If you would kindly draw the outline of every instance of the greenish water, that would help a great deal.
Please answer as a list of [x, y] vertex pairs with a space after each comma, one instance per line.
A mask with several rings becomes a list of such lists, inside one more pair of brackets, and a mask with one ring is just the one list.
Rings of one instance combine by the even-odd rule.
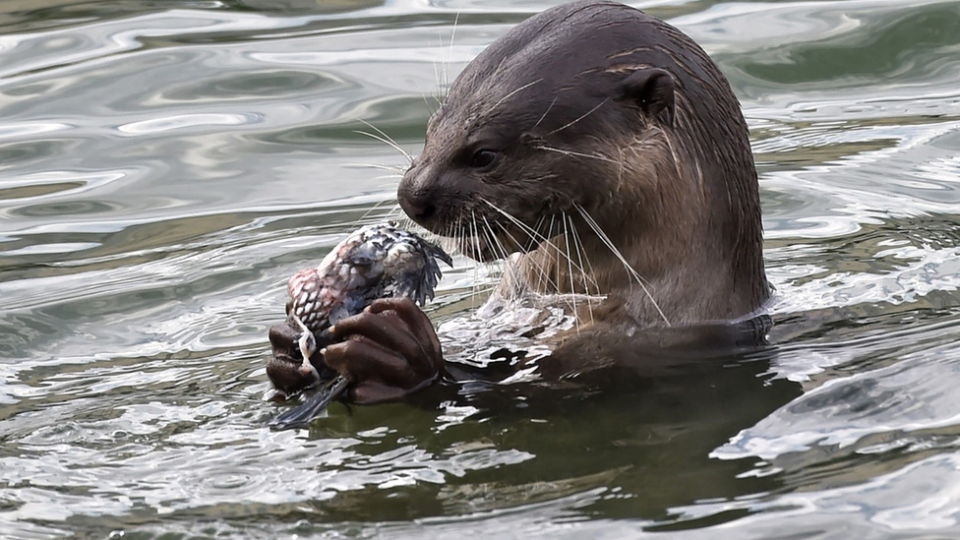
[[[640, 6], [689, 32], [718, 61], [744, 105], [761, 174], [769, 274], [776, 287], [774, 346], [751, 356], [702, 360], [661, 375], [603, 373], [563, 390], [528, 384], [464, 390], [464, 400], [433, 407], [406, 404], [334, 409], [307, 432], [272, 432], [264, 426], [277, 409], [264, 401], [267, 328], [282, 319], [286, 278], [316, 261], [376, 205], [389, 210], [395, 179], [382, 177], [407, 161], [389, 146], [358, 133], [376, 125], [415, 155], [436, 96], [471, 58], [511, 26], [554, 2], [493, 0], [371, 1], [153, 1], [7, 0], [0, 7], [0, 538], [77, 538], [629, 538], [655, 534], [691, 538], [943, 538], [960, 536], [960, 89], [960, 2], [843, 1], [839, 2], [645, 2]], [[476, 305], [472, 286], [490, 281], [461, 259], [429, 311], [439, 323], [462, 315]]]

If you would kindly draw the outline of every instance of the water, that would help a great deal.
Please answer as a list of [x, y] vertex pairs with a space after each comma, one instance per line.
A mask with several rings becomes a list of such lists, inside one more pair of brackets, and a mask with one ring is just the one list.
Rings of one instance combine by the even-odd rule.
[[[4, 1], [0, 7], [0, 534], [7, 538], [465, 538], [625, 538], [657, 533], [687, 538], [940, 538], [960, 536], [960, 244], [960, 3], [864, 0], [836, 2], [646, 2], [642, 7], [684, 29], [713, 55], [730, 79], [751, 125], [764, 205], [769, 275], [777, 288], [775, 346], [750, 356], [696, 362], [663, 374], [606, 372], [560, 390], [532, 384], [464, 389], [471, 396], [436, 407], [409, 403], [333, 410], [306, 432], [272, 432], [264, 426], [277, 409], [264, 401], [267, 328], [282, 319], [285, 280], [298, 269], [317, 260], [367, 213], [392, 198], [391, 168], [406, 164], [399, 152], [358, 132], [380, 127], [411, 153], [418, 153], [434, 96], [479, 51], [509, 27], [553, 2], [492, 0], [396, 1], [127, 1], [105, 4], [70, 0]], [[447, 275], [430, 313], [438, 323], [462, 316], [476, 305], [470, 286], [491, 281], [462, 263]]]

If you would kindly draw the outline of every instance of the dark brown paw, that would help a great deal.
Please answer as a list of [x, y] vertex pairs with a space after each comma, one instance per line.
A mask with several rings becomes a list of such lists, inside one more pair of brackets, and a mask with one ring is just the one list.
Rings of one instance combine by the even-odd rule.
[[301, 342], [302, 332], [301, 327], [289, 316], [285, 322], [271, 327], [269, 337], [273, 352], [273, 357], [267, 365], [266, 372], [275, 389], [288, 397], [316, 384], [321, 377], [329, 378], [335, 375], [324, 365], [319, 351], [315, 351], [312, 355], [309, 362], [315, 370], [304, 369]]
[[330, 332], [338, 342], [327, 346], [322, 352], [323, 360], [329, 367], [354, 380], [347, 397], [355, 403], [371, 403], [394, 400], [427, 386], [437, 379], [443, 364], [441, 345], [430, 320], [412, 300], [405, 298], [378, 299], [362, 313], [340, 320]]

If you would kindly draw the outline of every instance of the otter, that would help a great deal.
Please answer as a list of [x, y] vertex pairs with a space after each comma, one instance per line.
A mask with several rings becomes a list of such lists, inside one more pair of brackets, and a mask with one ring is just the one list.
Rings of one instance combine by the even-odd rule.
[[[584, 294], [606, 297], [604, 304], [591, 309], [579, 338], [556, 343], [556, 353], [580, 358], [595, 353], [597, 338], [624, 344], [622, 336], [650, 336], [639, 343], [665, 343], [663, 328], [712, 328], [702, 335], [716, 337], [718, 325], [745, 320], [760, 310], [770, 294], [762, 257], [762, 229], [757, 177], [744, 116], [726, 78], [703, 50], [681, 31], [636, 9], [615, 2], [583, 0], [551, 8], [519, 24], [484, 50], [455, 80], [444, 103], [428, 122], [424, 150], [408, 169], [398, 187], [398, 204], [413, 221], [437, 235], [456, 238], [464, 254], [485, 262], [517, 253], [509, 289], [521, 288], [541, 295]], [[351, 375], [357, 382], [349, 397], [360, 403], [394, 399], [423, 386], [425, 374], [436, 380], [443, 364], [434, 329], [413, 302], [389, 300], [336, 325], [324, 355], [311, 361]]]

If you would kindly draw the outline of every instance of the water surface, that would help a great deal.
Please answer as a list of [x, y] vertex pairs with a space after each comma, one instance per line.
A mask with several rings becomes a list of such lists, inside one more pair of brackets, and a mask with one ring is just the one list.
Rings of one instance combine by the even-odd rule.
[[[317, 260], [364, 217], [389, 210], [403, 154], [364, 134], [376, 126], [416, 155], [436, 97], [477, 52], [513, 25], [555, 2], [494, 0], [422, 1], [154, 1], [8, 0], [0, 5], [0, 463], [0, 529], [4, 538], [466, 538], [622, 538], [662, 533], [687, 538], [940, 538], [960, 535], [960, 267], [960, 3], [883, 1], [791, 2], [654, 1], [635, 4], [689, 32], [717, 60], [743, 103], [761, 176], [768, 272], [776, 288], [774, 346], [758, 353], [693, 362], [662, 378], [607, 372], [559, 390], [528, 384], [476, 389], [477, 396], [433, 406], [406, 404], [333, 409], [308, 430], [273, 432], [265, 425], [278, 408], [264, 401], [267, 328], [282, 319], [286, 278]], [[438, 323], [465, 315], [479, 303], [472, 290], [493, 280], [460, 260], [429, 311]]]

